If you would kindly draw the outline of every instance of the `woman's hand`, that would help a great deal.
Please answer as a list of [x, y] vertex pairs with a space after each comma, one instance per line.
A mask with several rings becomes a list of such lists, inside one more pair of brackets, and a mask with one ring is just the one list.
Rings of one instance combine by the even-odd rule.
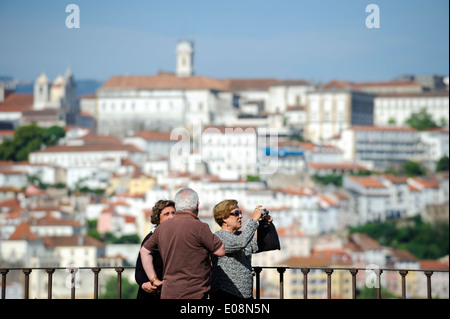
[[153, 293], [155, 291], [152, 288], [152, 284], [150, 282], [147, 282], [143, 283], [141, 287], [145, 292], [149, 293]]
[[152, 285], [149, 280], [149, 282], [145, 282], [141, 287], [145, 292], [153, 294], [159, 293], [160, 290], [163, 282], [158, 280], [155, 280]]
[[262, 205], [258, 205], [255, 209], [253, 213], [252, 219], [256, 220], [254, 221], [259, 221], [259, 220], [261, 217], [263, 213]]

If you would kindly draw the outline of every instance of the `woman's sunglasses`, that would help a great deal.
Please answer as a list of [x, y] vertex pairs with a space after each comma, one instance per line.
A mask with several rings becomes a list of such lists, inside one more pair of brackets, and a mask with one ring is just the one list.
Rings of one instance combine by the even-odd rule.
[[233, 212], [230, 212], [230, 215], [236, 216], [236, 217], [240, 215], [242, 215], [242, 211], [241, 210], [237, 210]]

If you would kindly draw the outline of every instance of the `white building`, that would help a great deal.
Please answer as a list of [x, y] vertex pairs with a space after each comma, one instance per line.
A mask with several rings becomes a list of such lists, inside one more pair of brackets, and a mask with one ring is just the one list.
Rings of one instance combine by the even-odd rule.
[[162, 158], [160, 157], [168, 158], [170, 155], [171, 148], [178, 143], [178, 139], [171, 139], [171, 131], [139, 131], [129, 137], [123, 139], [124, 144], [129, 144], [133, 145], [147, 153], [149, 159], [152, 160]]
[[428, 114], [430, 114], [434, 122], [439, 125], [449, 126], [449, 91], [433, 91], [431, 92], [424, 92], [379, 94], [374, 98], [374, 124], [378, 126], [384, 126], [388, 125], [403, 126], [408, 118], [414, 113], [418, 113], [424, 108]]
[[374, 94], [348, 90], [323, 89], [308, 93], [308, 99], [306, 112], [307, 116], [307, 123], [305, 127], [305, 136], [316, 144], [340, 134], [343, 130], [355, 125], [373, 125], [373, 106]]
[[161, 72], [153, 76], [112, 76], [97, 92], [97, 132], [101, 134], [111, 134], [121, 136], [131, 135], [137, 131], [158, 129], [166, 131], [178, 127], [190, 126], [194, 123], [200, 122], [206, 125], [211, 124], [222, 124], [236, 117], [237, 111], [237, 100], [235, 95], [230, 91], [227, 82], [207, 77], [194, 75], [193, 57], [194, 53], [193, 43], [188, 41], [182, 41], [177, 44], [176, 73], [169, 73]]
[[248, 175], [258, 175], [258, 138], [256, 129], [252, 127], [244, 128], [239, 127], [229, 128], [222, 126], [207, 126], [203, 131], [201, 137], [201, 158], [203, 162], [207, 163], [209, 173], [215, 175], [235, 179], [241, 177], [245, 177]]
[[408, 127], [376, 126], [354, 126], [344, 130], [335, 144], [344, 152], [344, 160], [355, 162], [365, 162], [374, 164], [378, 168], [385, 169], [395, 164], [401, 164], [407, 161], [414, 161], [428, 163], [434, 167], [435, 163], [443, 156], [448, 154], [448, 130], [444, 130], [440, 129], [427, 131], [419, 131]]
[[345, 176], [343, 178], [343, 187], [351, 193], [350, 206], [355, 215], [354, 219], [351, 221], [353, 225], [362, 225], [368, 222], [375, 221], [383, 221], [387, 218], [387, 214], [389, 201], [389, 189], [381, 181], [374, 177], [370, 176], [365, 177], [351, 176]]
[[66, 168], [75, 167], [97, 167], [98, 164], [105, 159], [111, 158], [117, 160], [128, 158], [136, 158], [138, 162], [142, 162], [145, 158], [142, 151], [134, 146], [130, 145], [105, 144], [103, 145], [92, 145], [70, 146], [53, 146], [30, 153], [29, 159], [30, 163], [51, 163], [51, 164]]

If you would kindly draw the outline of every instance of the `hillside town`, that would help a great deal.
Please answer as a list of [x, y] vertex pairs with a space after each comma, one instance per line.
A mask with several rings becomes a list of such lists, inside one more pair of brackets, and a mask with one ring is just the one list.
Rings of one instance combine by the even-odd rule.
[[[196, 75], [194, 68], [194, 42], [180, 41], [176, 48], [175, 72], [162, 71], [154, 75], [116, 75], [107, 80], [93, 95], [77, 96], [74, 74], [70, 68], [51, 82], [45, 73], [36, 76], [33, 93], [16, 93], [11, 85], [0, 82], [0, 142], [12, 140], [18, 127], [34, 124], [44, 128], [63, 126], [65, 134], [56, 145], [43, 146], [29, 153], [27, 161], [0, 160], [0, 267], [63, 267], [67, 270], [54, 272], [53, 298], [70, 298], [67, 281], [70, 267], [135, 266], [142, 239], [155, 227], [150, 222], [151, 207], [160, 199], [172, 199], [180, 188], [189, 187], [197, 191], [200, 198], [199, 218], [208, 224], [213, 232], [219, 229], [212, 214], [213, 207], [223, 199], [237, 199], [247, 220], [256, 205], [262, 205], [270, 212], [279, 235], [282, 249], [253, 255], [252, 266], [273, 267], [281, 266], [294, 267], [285, 273], [285, 298], [303, 298], [303, 267], [363, 267], [376, 264], [379, 268], [449, 270], [448, 253], [436, 259], [420, 259], [406, 250], [381, 245], [364, 233], [348, 233], [349, 227], [419, 216], [426, 223], [449, 223], [449, 171], [437, 169], [439, 161], [449, 157], [449, 98], [448, 77], [433, 75], [404, 75], [381, 82], [361, 83], [337, 80], [322, 84], [298, 79], [253, 78], [221, 79]], [[327, 298], [326, 272], [312, 271], [308, 280], [309, 298]], [[407, 278], [408, 298], [426, 298], [427, 276], [411, 271]], [[277, 298], [279, 277], [275, 268], [261, 272], [262, 297]], [[30, 298], [47, 298], [47, 272], [33, 271], [30, 276]], [[336, 272], [332, 298], [351, 298], [351, 275]], [[80, 269], [77, 276], [77, 298], [92, 298], [92, 270]], [[9, 271], [6, 298], [23, 298], [23, 272]], [[433, 298], [449, 298], [448, 272], [433, 274]], [[396, 273], [385, 272], [380, 285], [395, 295], [401, 295], [401, 277]], [[420, 130], [407, 125], [408, 119], [421, 112], [429, 114], [436, 127]], [[426, 173], [415, 177], [401, 171], [406, 162], [418, 163]], [[106, 281], [117, 273], [112, 269], [101, 270], [100, 289], [105, 290]], [[134, 285], [134, 270], [126, 270], [122, 276]], [[359, 289], [364, 286], [364, 273], [360, 272], [358, 282]], [[324, 183], [327, 177], [336, 177], [337, 183]]]

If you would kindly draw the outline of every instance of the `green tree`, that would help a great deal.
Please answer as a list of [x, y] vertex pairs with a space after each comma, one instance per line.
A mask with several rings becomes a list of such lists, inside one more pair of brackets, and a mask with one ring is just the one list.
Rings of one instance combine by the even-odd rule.
[[[377, 290], [374, 286], [374, 288], [369, 288], [365, 286], [357, 293], [357, 299], [377, 299]], [[393, 294], [387, 290], [382, 287], [381, 288], [381, 298], [384, 299], [390, 299], [394, 298], [399, 299], [400, 297]]]
[[[135, 299], [137, 295], [138, 287], [137, 283], [130, 283], [126, 277], [122, 276], [121, 283], [121, 299]], [[106, 284], [106, 289], [105, 293], [99, 296], [100, 299], [117, 299], [117, 277], [112, 275]]]
[[447, 155], [443, 155], [445, 156], [441, 157], [437, 163], [436, 168], [436, 172], [447, 171], [448, 173], [449, 169], [449, 157]]
[[63, 127], [57, 126], [52, 126], [45, 130], [43, 135], [43, 139], [46, 145], [53, 145], [57, 144], [58, 140], [63, 137], [65, 136], [65, 131]]
[[360, 232], [366, 234], [377, 241], [381, 246], [389, 246], [394, 248], [407, 250], [419, 259], [437, 259], [449, 254], [449, 226], [448, 222], [442, 222], [434, 224], [422, 222], [420, 215], [411, 218], [396, 220], [391, 220], [384, 222], [373, 222], [365, 224], [359, 227], [350, 227], [349, 232], [354, 233]]
[[426, 175], [426, 171], [419, 163], [412, 161], [408, 161], [404, 163], [403, 168], [405, 174], [410, 177], [418, 176], [422, 176]]
[[28, 160], [29, 153], [40, 149], [44, 145], [55, 145], [61, 137], [65, 136], [64, 128], [57, 126], [53, 126], [47, 129], [40, 127], [34, 123], [32, 124], [18, 127], [15, 132], [12, 140], [5, 140], [0, 146], [0, 160], [24, 161]]
[[312, 177], [316, 182], [321, 184], [324, 185], [332, 184], [337, 186], [341, 187], [343, 182], [343, 175], [341, 174], [328, 174], [324, 175], [314, 174]]
[[411, 127], [415, 129], [420, 131], [429, 129], [434, 128], [438, 126], [433, 120], [431, 114], [427, 113], [426, 108], [422, 108], [419, 112], [415, 113], [412, 113], [410, 117], [407, 119], [405, 123]]

